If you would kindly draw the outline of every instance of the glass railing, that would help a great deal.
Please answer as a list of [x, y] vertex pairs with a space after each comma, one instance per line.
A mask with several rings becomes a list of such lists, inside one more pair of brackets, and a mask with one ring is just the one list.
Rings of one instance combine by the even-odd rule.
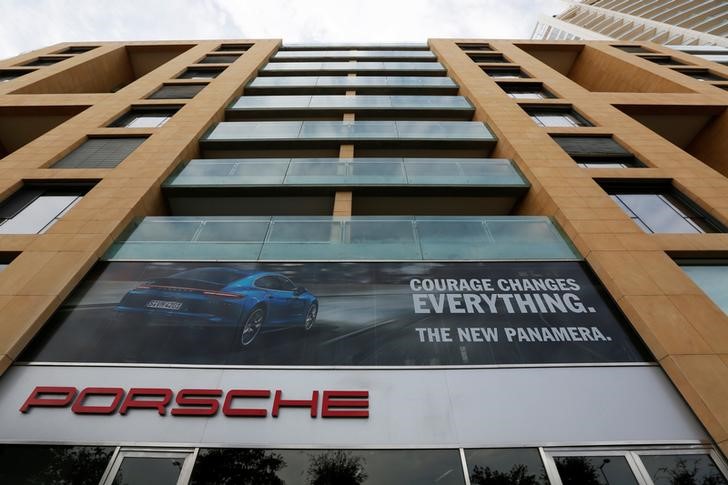
[[538, 216], [432, 217], [418, 216], [282, 217], [148, 217], [134, 222], [111, 247], [104, 257], [105, 260], [165, 260], [234, 261], [393, 260], [579, 260], [579, 255], [549, 218]]
[[335, 95], [281, 95], [279, 96], [241, 96], [227, 109], [235, 111], [270, 109], [362, 109], [443, 109], [474, 110], [472, 106], [464, 96], [430, 96], [424, 95], [418, 96], [396, 95], [359, 95], [355, 96]]
[[380, 88], [391, 87], [404, 88], [457, 88], [457, 84], [448, 77], [429, 76], [357, 76], [353, 77], [345, 76], [288, 76], [284, 77], [257, 77], [247, 86], [251, 88], [270, 88], [275, 87], [288, 88], [303, 87], [314, 88], [345, 88], [350, 89], [379, 87]]
[[343, 62], [324, 62], [272, 62], [263, 67], [260, 72], [264, 73], [286, 71], [341, 71], [345, 72], [362, 71], [445, 71], [445, 68], [438, 62], [361, 62], [357, 61]]
[[347, 59], [390, 58], [394, 58], [399, 59], [403, 58], [420, 59], [435, 59], [436, 57], [433, 52], [427, 51], [403, 50], [306, 50], [304, 51], [279, 51], [273, 56], [272, 60], [291, 60], [315, 58]]
[[249, 159], [193, 159], [175, 171], [162, 186], [166, 188], [259, 186], [285, 185], [296, 186], [317, 186], [336, 185], [369, 186], [373, 185], [392, 186], [422, 185], [433, 186], [475, 186], [529, 188], [528, 183], [508, 159], [439, 158], [357, 158], [353, 159], [319, 158], [267, 159], [253, 158]]
[[340, 140], [345, 141], [384, 140], [471, 141], [490, 143], [495, 141], [496, 137], [482, 122], [466, 121], [262, 121], [235, 121], [220, 123], [202, 138], [200, 142], [231, 141], [302, 140]]

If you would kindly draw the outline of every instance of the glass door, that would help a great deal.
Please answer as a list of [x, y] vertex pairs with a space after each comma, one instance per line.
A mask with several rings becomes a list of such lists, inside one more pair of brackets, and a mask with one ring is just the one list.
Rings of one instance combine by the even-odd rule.
[[194, 461], [195, 450], [170, 450], [146, 448], [120, 448], [112, 460], [105, 474], [100, 483], [104, 485], [185, 485], [188, 481]]

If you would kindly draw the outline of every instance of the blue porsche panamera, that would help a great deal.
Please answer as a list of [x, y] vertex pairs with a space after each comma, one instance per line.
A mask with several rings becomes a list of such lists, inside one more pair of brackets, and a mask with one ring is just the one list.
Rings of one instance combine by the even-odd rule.
[[314, 325], [318, 312], [318, 299], [305, 289], [296, 285], [288, 278], [278, 273], [240, 270], [232, 268], [212, 267], [203, 267], [180, 272], [169, 276], [148, 281], [127, 292], [116, 308], [116, 312], [135, 313], [163, 318], [171, 318], [239, 328], [239, 341], [244, 346], [250, 344], [260, 332], [263, 327], [300, 326], [308, 330]]

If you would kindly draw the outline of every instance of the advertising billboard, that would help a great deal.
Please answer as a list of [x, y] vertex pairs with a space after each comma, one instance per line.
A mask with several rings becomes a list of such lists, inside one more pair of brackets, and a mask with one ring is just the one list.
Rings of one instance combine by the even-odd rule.
[[641, 362], [651, 360], [607, 295], [581, 262], [315, 262], [295, 263], [169, 262], [110, 262], [97, 265], [50, 320], [19, 361], [226, 365], [311, 366], [415, 366]]

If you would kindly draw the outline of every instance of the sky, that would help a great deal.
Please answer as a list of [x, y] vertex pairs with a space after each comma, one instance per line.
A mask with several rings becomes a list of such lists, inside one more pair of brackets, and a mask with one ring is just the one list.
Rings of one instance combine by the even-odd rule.
[[251, 38], [283, 38], [285, 42], [374, 42], [425, 42], [427, 38], [444, 37], [505, 38], [530, 38], [539, 13], [550, 15], [563, 11], [566, 5], [559, 0], [0, 0], [0, 60], [59, 42], [84, 41]]

